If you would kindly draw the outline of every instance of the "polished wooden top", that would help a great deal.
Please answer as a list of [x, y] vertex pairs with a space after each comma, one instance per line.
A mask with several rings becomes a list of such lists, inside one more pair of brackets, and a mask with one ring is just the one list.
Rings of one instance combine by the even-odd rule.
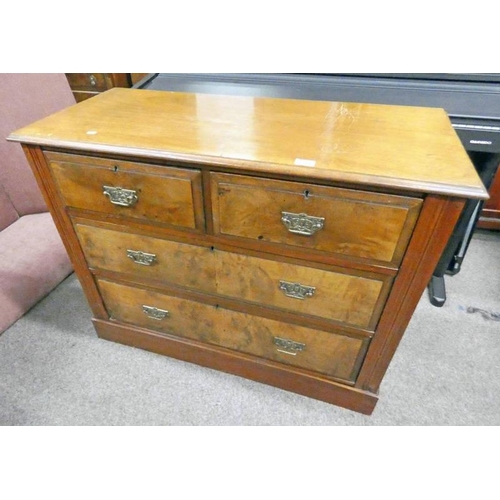
[[444, 110], [435, 108], [230, 96], [115, 88], [12, 133], [9, 140], [50, 147], [130, 155], [229, 167], [249, 171], [307, 177], [313, 179], [400, 188], [411, 191], [450, 194], [464, 197], [487, 198], [487, 193]]

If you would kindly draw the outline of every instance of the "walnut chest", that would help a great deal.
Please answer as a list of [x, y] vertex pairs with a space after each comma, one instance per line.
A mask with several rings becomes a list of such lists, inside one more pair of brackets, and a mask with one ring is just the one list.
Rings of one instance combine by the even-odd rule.
[[459, 216], [467, 198], [487, 198], [487, 193], [443, 110], [348, 103], [221, 96], [115, 88], [15, 132], [8, 139], [21, 142], [71, 258], [93, 312], [95, 329], [100, 337], [215, 368], [368, 414], [373, 411], [383, 376]]

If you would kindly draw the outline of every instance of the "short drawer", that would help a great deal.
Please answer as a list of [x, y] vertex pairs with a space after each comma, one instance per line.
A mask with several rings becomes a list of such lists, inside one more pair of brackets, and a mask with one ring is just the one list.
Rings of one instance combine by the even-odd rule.
[[249, 315], [198, 302], [173, 297], [155, 292], [119, 284], [99, 279], [98, 284], [108, 312], [112, 319], [157, 331], [231, 349], [263, 358], [321, 373], [332, 377], [350, 382], [354, 381], [370, 340], [350, 337], [346, 335], [330, 333]]
[[214, 253], [210, 248], [192, 245], [151, 237], [97, 227], [81, 223], [75, 223], [74, 226], [86, 258], [89, 267], [98, 270], [106, 270], [125, 274], [140, 279], [149, 279], [160, 280], [170, 284], [196, 289], [205, 292], [216, 293], [216, 266]]
[[204, 229], [204, 220], [201, 187], [201, 172], [197, 170], [183, 169], [171, 167], [160, 167], [140, 163], [46, 152], [54, 179], [65, 204], [69, 207], [150, 222], [193, 229]]
[[286, 245], [336, 254], [360, 260], [375, 261], [393, 265], [399, 264], [406, 248], [421, 207], [422, 199], [293, 182], [264, 179], [229, 174], [213, 173], [211, 182], [214, 230], [217, 234]]
[[66, 77], [70, 86], [73, 90], [102, 91], [106, 90], [112, 87], [112, 81], [104, 73], [66, 73]]

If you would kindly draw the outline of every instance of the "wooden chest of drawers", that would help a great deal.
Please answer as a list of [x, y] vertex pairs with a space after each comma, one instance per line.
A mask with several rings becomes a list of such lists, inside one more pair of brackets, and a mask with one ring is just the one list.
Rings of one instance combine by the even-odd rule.
[[376, 404], [379, 385], [467, 198], [487, 198], [487, 194], [442, 109], [432, 109], [170, 93], [116, 88], [11, 134], [10, 139], [22, 143], [70, 255], [94, 315], [94, 325], [99, 336], [256, 380], [369, 414]]

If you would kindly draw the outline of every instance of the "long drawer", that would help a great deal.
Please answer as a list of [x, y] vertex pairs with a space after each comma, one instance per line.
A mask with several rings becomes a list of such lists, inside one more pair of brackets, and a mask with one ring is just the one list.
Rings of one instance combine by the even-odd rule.
[[140, 163], [47, 152], [46, 156], [53, 176], [66, 205], [70, 207], [149, 222], [200, 230], [204, 229], [203, 203], [201, 192], [201, 172], [195, 169], [165, 168]]
[[221, 250], [216, 247], [199, 246], [113, 230], [77, 222], [75, 228], [90, 268], [122, 273], [140, 280], [152, 279], [180, 286], [307, 315], [316, 316], [363, 329], [374, 330], [393, 280], [388, 276], [339, 268], [322, 269]]
[[187, 338], [230, 349], [313, 371], [351, 382], [355, 379], [367, 347], [369, 340], [335, 334], [232, 311], [219, 307], [174, 297], [143, 289], [124, 285], [104, 280], [98, 280], [98, 284], [111, 319], [143, 327], [163, 333]]
[[300, 183], [250, 177], [219, 173], [211, 173], [212, 202], [214, 217], [214, 229], [216, 234], [287, 245], [337, 254], [345, 257], [397, 266], [403, 257], [422, 204], [422, 199]]

